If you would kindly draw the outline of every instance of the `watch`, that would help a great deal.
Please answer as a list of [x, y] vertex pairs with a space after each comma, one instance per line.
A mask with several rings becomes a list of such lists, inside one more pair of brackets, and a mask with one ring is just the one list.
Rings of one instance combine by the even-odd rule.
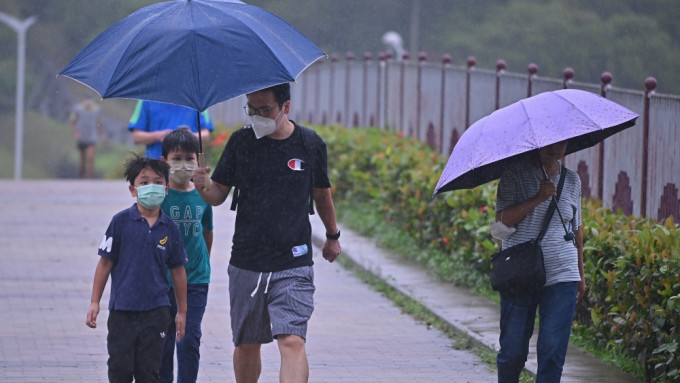
[[339, 227], [337, 231], [335, 234], [330, 234], [326, 233], [326, 238], [332, 240], [338, 240], [340, 236], [341, 233]]

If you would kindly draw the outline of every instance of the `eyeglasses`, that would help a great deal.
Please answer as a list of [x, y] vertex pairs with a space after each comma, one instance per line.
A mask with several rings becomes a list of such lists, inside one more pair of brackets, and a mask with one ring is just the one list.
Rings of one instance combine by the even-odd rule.
[[244, 106], [244, 110], [247, 115], [250, 116], [256, 115], [267, 118], [269, 117], [272, 110], [269, 106], [265, 106], [260, 108], [254, 108], [247, 104]]

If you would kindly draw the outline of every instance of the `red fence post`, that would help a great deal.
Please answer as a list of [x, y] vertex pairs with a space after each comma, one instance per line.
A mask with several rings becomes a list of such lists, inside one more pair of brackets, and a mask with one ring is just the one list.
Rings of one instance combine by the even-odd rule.
[[355, 58], [354, 53], [352, 52], [347, 52], [346, 57], [346, 61], [345, 86], [345, 98], [344, 123], [345, 127], [349, 127], [352, 126], [352, 119], [350, 115], [350, 109], [349, 105], [350, 97], [350, 84], [352, 83], [350, 73], [351, 75], [351, 66]]
[[442, 57], [441, 84], [440, 93], [440, 121], [439, 148], [439, 152], [443, 154], [444, 149], [443, 145], [444, 139], [444, 123], [445, 119], [446, 97], [446, 69], [450, 66], [451, 62], [451, 56], [448, 54], [444, 54]]
[[405, 51], [402, 54], [402, 58], [400, 68], [401, 68], [400, 77], [400, 116], [399, 127], [400, 131], [404, 132], [406, 131], [405, 126], [406, 122], [405, 111], [405, 79], [406, 65], [410, 58], [409, 52]]
[[612, 75], [608, 72], [603, 72], [601, 76], [601, 79], [600, 94], [602, 97], [606, 97], [606, 91], [608, 90], [613, 79]]
[[500, 107], [500, 78], [501, 74], [505, 72], [506, 67], [506, 63], [503, 59], [499, 59], [496, 64], [496, 68], [495, 91], [495, 110], [498, 110]]
[[655, 78], [652, 77], [648, 77], [645, 82], [645, 89], [643, 124], [643, 160], [641, 194], [641, 216], [646, 218], [648, 180], [649, 143], [649, 132], [650, 120], [649, 116], [650, 104], [650, 99], [657, 86], [657, 82]]
[[396, 128], [393, 124], [389, 124], [387, 112], [390, 108], [389, 100], [390, 96], [390, 92], [389, 85], [390, 85], [389, 78], [390, 62], [393, 57], [392, 52], [388, 50], [384, 52], [385, 61], [384, 59], [384, 79], [385, 77], [384, 86], [385, 91], [384, 94], [384, 99], [383, 106], [384, 104], [383, 122], [383, 126], [387, 126], [389, 129], [394, 131]]
[[338, 56], [332, 53], [330, 63], [330, 69], [329, 100], [329, 112], [328, 120], [330, 124], [334, 124], [334, 103], [335, 71], [335, 67], [338, 60]]
[[379, 54], [379, 62], [377, 80], [376, 106], [376, 126], [382, 129], [383, 127], [383, 123], [381, 106], [382, 96], [383, 98], [382, 89], [382, 78], [384, 74], [385, 63], [386, 59], [386, 55], [384, 52]]
[[469, 127], [470, 113], [470, 86], [471, 81], [470, 76], [470, 72], [474, 69], [476, 62], [475, 58], [473, 56], [469, 56], [467, 59], [466, 85], [465, 94], [466, 107], [465, 114], [465, 124], [464, 131]]
[[527, 69], [529, 74], [528, 76], [527, 97], [531, 97], [532, 95], [532, 83], [533, 79], [538, 71], [538, 66], [534, 63], [530, 63]]
[[563, 74], [563, 89], [568, 89], [568, 85], [571, 83], [574, 76], [574, 71], [572, 68], [568, 67], [564, 69]]
[[[604, 190], [604, 169], [605, 147], [605, 139], [599, 143], [599, 149], [598, 153], [599, 157], [598, 178], [598, 188], [597, 195], [599, 200], [603, 201], [604, 199], [603, 188]], [[602, 72], [601, 79], [600, 94], [602, 97], [606, 97], [606, 92], [609, 88], [611, 83], [613, 79], [611, 74], [608, 72]]]
[[[322, 125], [325, 125], [325, 121], [323, 119], [324, 114], [321, 110], [320, 99], [319, 95], [322, 94], [321, 77], [321, 69], [318, 67], [315, 73], [316, 79], [316, 87], [317, 87], [314, 99], [314, 113], [322, 121]], [[324, 57], [318, 60], [316, 65], [321, 65], [325, 62]], [[321, 116], [317, 115], [321, 112]]]
[[371, 125], [370, 120], [368, 116], [368, 106], [367, 102], [368, 94], [368, 66], [372, 59], [372, 55], [371, 52], [365, 52], [364, 55], [363, 76], [362, 87], [362, 99], [363, 117], [362, 122], [363, 126]]
[[427, 54], [424, 52], [420, 52], [418, 56], [417, 84], [417, 103], [416, 112], [415, 137], [420, 141], [420, 133], [422, 98], [422, 68], [424, 64], [427, 60]]

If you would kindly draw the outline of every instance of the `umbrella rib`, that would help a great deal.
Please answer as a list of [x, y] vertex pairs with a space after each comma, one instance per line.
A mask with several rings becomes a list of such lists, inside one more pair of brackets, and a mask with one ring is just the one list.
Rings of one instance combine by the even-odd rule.
[[527, 116], [526, 121], [528, 124], [532, 133], [532, 138], [533, 142], [532, 143], [535, 148], [538, 148], [539, 146], [536, 139], [536, 133], [534, 130], [533, 123], [532, 125], [531, 120], [527, 109], [523, 102], [520, 102], [520, 106], [521, 105], [525, 115]]
[[[120, 56], [122, 58], [126, 55], [131, 46], [131, 42], [137, 39], [140, 34], [145, 26], [159, 18], [162, 14], [159, 13], [155, 14], [151, 14], [144, 18], [144, 22], [138, 23], [139, 27], [131, 36], [127, 45]], [[116, 64], [116, 66], [111, 73], [111, 77], [107, 86], [107, 89], [112, 84], [110, 83], [111, 79], [115, 78], [120, 68], [121, 68], [122, 60], [119, 60]], [[103, 99], [108, 96], [108, 92], [107, 95], [102, 95]]]
[[561, 95], [557, 93], [553, 92], [553, 94], [557, 96], [566, 102], [570, 105], [576, 110], [577, 110], [590, 121], [593, 126], [597, 126], [599, 130], [603, 130], [590, 116], [586, 114], [572, 102]]
[[[249, 19], [253, 24], [261, 24], [273, 36], [285, 44], [285, 42], [276, 34], [272, 32], [271, 28], [267, 25], [260, 23], [260, 20], [259, 20], [248, 13], [237, 9], [233, 9], [233, 13], [238, 13], [242, 17], [233, 17], [234, 22], [242, 24], [245, 28], [249, 28], [247, 23], [244, 22], [241, 18], [245, 18]], [[249, 29], [253, 30], [258, 37], [263, 46], [265, 47], [272, 56], [276, 57], [270, 46], [264, 42], [258, 30], [251, 28]], [[214, 18], [214, 16], [206, 12], [202, 12], [205, 18]], [[251, 6], [245, 3], [241, 5], [247, 6]], [[282, 64], [281, 66], [288, 71]], [[290, 46], [287, 43], [286, 46]], [[295, 57], [298, 57], [297, 53]]]

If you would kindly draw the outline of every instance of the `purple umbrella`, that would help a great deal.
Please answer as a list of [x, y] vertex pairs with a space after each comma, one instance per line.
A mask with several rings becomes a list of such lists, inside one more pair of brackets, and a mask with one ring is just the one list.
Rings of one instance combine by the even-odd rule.
[[612, 135], [634, 125], [639, 115], [605, 98], [590, 92], [572, 89], [565, 89], [556, 91], [542, 93], [522, 100], [498, 110], [476, 122], [466, 130], [454, 148], [435, 189], [434, 194], [452, 190], [471, 188], [499, 178], [509, 163], [522, 159], [528, 153], [539, 148], [568, 139], [566, 155], [592, 146]]

